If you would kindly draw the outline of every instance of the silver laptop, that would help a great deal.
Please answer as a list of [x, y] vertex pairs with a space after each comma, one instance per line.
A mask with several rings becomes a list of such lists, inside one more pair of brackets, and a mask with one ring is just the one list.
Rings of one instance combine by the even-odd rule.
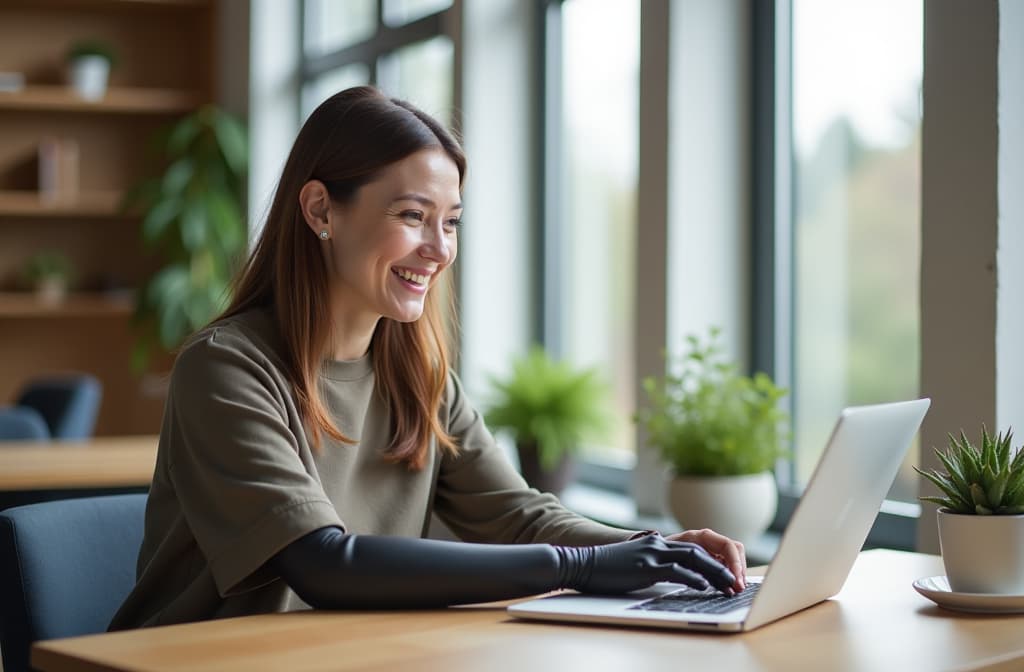
[[749, 576], [747, 590], [731, 598], [711, 590], [703, 592], [671, 583], [659, 583], [647, 589], [612, 597], [567, 593], [526, 601], [507, 608], [512, 616], [537, 620], [584, 622], [712, 631], [735, 632], [751, 630], [826, 600], [840, 591], [930, 404], [929, 399], [843, 409], [811, 479], [787, 527], [774, 559], [762, 581]]

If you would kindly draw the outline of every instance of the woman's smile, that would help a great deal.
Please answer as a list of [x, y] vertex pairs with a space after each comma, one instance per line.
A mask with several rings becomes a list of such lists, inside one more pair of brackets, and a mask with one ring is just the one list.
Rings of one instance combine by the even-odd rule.
[[391, 271], [398, 281], [400, 285], [412, 292], [419, 294], [425, 294], [429, 286], [429, 282], [433, 272], [426, 269], [418, 269], [403, 267], [392, 267]]

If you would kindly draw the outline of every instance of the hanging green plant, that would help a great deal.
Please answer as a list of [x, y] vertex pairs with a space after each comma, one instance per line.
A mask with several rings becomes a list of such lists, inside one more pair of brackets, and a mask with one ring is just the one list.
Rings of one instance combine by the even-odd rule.
[[212, 105], [206, 105], [176, 123], [156, 139], [167, 168], [162, 175], [141, 182], [127, 194], [123, 205], [125, 209], [142, 208], [142, 238], [146, 245], [159, 251], [165, 263], [145, 283], [137, 295], [134, 319], [139, 335], [132, 354], [132, 366], [138, 372], [144, 371], [155, 348], [171, 351], [180, 345], [189, 334], [204, 326], [228, 304], [230, 281], [245, 250], [247, 237], [243, 208], [248, 157], [247, 135], [243, 125], [232, 116]]

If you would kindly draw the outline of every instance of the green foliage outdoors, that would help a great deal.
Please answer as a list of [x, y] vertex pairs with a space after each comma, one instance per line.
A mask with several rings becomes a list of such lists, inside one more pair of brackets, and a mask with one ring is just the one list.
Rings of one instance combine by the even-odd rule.
[[608, 387], [600, 378], [596, 369], [575, 370], [569, 363], [554, 361], [540, 346], [534, 346], [527, 354], [513, 362], [511, 377], [503, 380], [491, 376], [494, 400], [484, 418], [489, 428], [507, 430], [519, 444], [536, 443], [543, 470], [554, 470], [563, 455], [575, 451], [582, 441], [602, 439], [609, 429]]
[[709, 342], [703, 345], [695, 335], [687, 338], [688, 349], [674, 372], [670, 370], [663, 379], [647, 378], [643, 384], [651, 405], [637, 413], [637, 419], [648, 432], [648, 441], [659, 449], [664, 459], [670, 463], [677, 475], [702, 476], [720, 476], [754, 474], [772, 469], [777, 459], [786, 456], [788, 414], [779, 407], [778, 401], [785, 396], [786, 390], [776, 387], [770, 377], [762, 373], [750, 377], [740, 374], [736, 364], [724, 358], [720, 341], [720, 329], [711, 328]]
[[23, 281], [29, 286], [35, 286], [48, 279], [55, 279], [69, 282], [73, 274], [72, 265], [67, 256], [62, 253], [54, 251], [45, 251], [32, 255], [27, 261], [22, 272]]
[[98, 56], [107, 60], [110, 65], [114, 65], [117, 61], [117, 55], [112, 46], [105, 42], [94, 40], [76, 42], [71, 46], [67, 53], [67, 59], [69, 62], [80, 58], [92, 56]]
[[135, 320], [141, 331], [133, 355], [133, 366], [138, 372], [144, 369], [155, 346], [173, 350], [191, 333], [206, 324], [225, 307], [229, 296], [229, 284], [247, 244], [246, 225], [243, 217], [244, 179], [248, 163], [248, 144], [245, 128], [234, 118], [210, 104], [182, 119], [157, 139], [167, 167], [162, 176], [141, 182], [126, 197], [125, 208], [141, 206], [145, 213], [142, 224], [142, 237], [146, 244], [160, 252], [166, 263], [146, 283], [137, 298]]
[[944, 496], [922, 496], [921, 500], [937, 504], [952, 513], [972, 515], [1009, 515], [1024, 514], [1024, 450], [1011, 451], [1012, 431], [1008, 430], [1005, 435], [998, 433], [994, 440], [983, 426], [980, 450], [970, 442], [962, 430], [958, 438], [949, 433], [949, 445], [945, 452], [933, 449], [945, 469], [944, 473], [937, 470], [925, 472], [915, 467], [916, 471], [937, 486]]

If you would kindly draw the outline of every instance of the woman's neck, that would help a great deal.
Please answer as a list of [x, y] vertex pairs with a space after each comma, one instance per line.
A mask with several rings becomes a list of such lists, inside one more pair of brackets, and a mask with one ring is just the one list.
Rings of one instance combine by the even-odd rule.
[[328, 348], [329, 355], [332, 359], [343, 361], [359, 359], [367, 353], [377, 324], [381, 316], [371, 311], [353, 308], [350, 302], [343, 301], [343, 297], [336, 296], [334, 301], [333, 318], [333, 339]]

